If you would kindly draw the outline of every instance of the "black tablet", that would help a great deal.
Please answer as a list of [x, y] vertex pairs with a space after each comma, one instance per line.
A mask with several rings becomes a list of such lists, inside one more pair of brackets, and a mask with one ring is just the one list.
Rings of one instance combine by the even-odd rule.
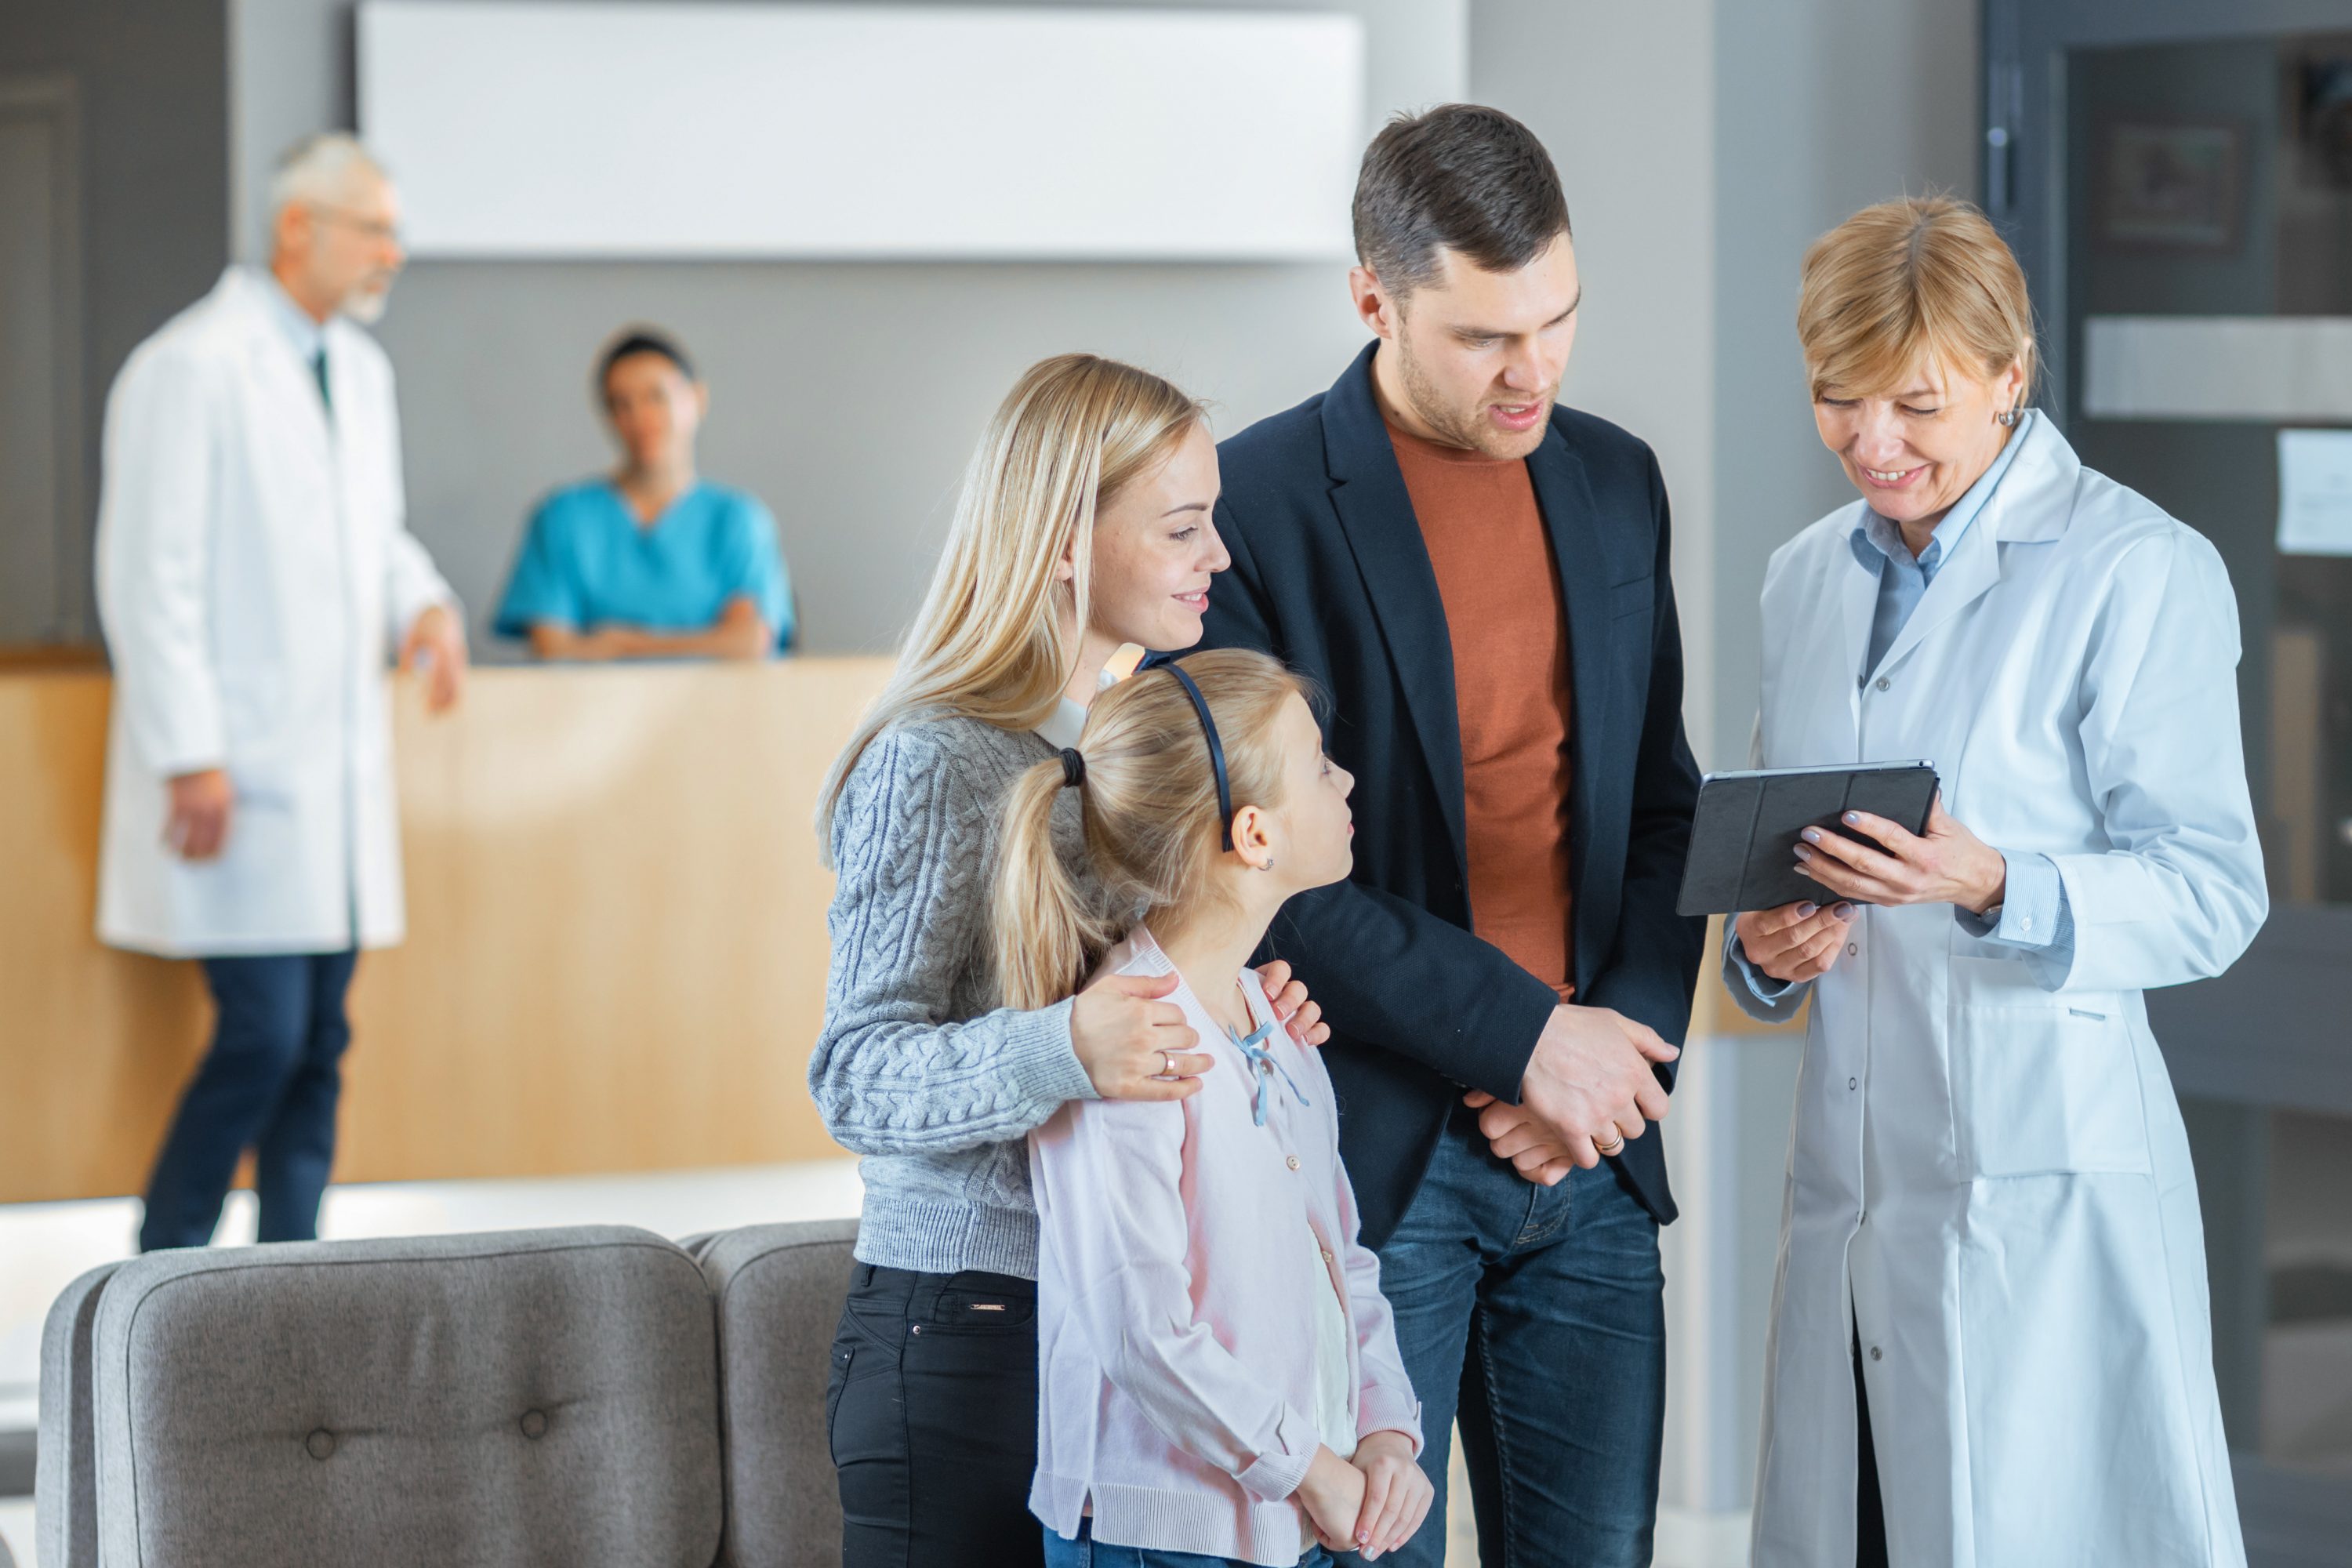
[[1803, 900], [1827, 901], [1832, 896], [1822, 885], [1800, 874], [1794, 853], [1801, 831], [1809, 826], [1867, 843], [1869, 839], [1841, 826], [1842, 814], [1855, 809], [1889, 819], [1916, 834], [1923, 833], [1938, 784], [1934, 764], [1922, 761], [1711, 773], [1706, 776], [1699, 798], [1676, 911], [1685, 916], [1764, 910]]

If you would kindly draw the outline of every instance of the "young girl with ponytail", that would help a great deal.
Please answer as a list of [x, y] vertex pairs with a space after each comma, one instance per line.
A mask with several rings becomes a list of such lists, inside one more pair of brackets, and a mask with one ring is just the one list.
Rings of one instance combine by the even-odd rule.
[[[1333, 1089], [1317, 1055], [1286, 1037], [1250, 957], [1287, 898], [1349, 875], [1352, 778], [1328, 758], [1299, 681], [1263, 654], [1227, 649], [1145, 669], [1095, 701], [1076, 744], [1024, 772], [1008, 792], [993, 921], [996, 965], [1009, 1005], [1042, 1008], [1096, 976], [1175, 977], [1171, 1000], [1216, 1063], [1190, 1099], [1073, 1101], [1029, 1135], [1032, 1184], [1040, 1221], [1038, 1463], [1029, 1506], [1044, 1522], [1049, 1568], [1206, 1568], [1213, 1563], [1323, 1564], [1327, 1547], [1377, 1558], [1414, 1533], [1433, 1495], [1418, 1466], [1420, 1411], [1400, 1359], [1374, 1255], [1358, 1243], [1354, 1197], [1339, 1160]], [[1054, 843], [1056, 805], [1078, 800], [1089, 882], [1078, 881]]]
[[[836, 877], [826, 1014], [808, 1073], [827, 1131], [863, 1159], [864, 1204], [848, 1293], [833, 1348], [825, 1420], [843, 1512], [843, 1568], [1039, 1568], [1043, 1547], [1024, 1502], [1034, 1467], [1036, 1230], [1024, 1137], [1067, 1100], [1192, 1094], [1211, 1063], [1157, 981], [1109, 976], [1081, 993], [1007, 1005], [995, 977], [986, 918], [1003, 791], [1024, 768], [1074, 742], [1112, 655], [1124, 644], [1174, 650], [1196, 644], [1213, 575], [1230, 563], [1210, 516], [1220, 489], [1215, 451], [1199, 403], [1155, 374], [1092, 354], [1065, 354], [1032, 365], [1007, 395], [973, 454], [947, 545], [891, 680], [836, 763], [823, 796], [818, 832]], [[1292, 1027], [1317, 1043], [1328, 1035], [1285, 966], [1268, 971]], [[1070, 854], [1078, 854], [1076, 800], [1060, 811]]]

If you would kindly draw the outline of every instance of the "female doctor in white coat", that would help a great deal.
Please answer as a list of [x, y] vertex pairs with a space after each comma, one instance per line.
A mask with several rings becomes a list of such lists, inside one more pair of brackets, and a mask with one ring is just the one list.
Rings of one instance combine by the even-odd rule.
[[1988, 222], [1964, 205], [1916, 199], [1866, 209], [1818, 241], [1805, 260], [1799, 324], [1822, 437], [1864, 499], [1815, 522], [1774, 555], [1764, 584], [1759, 766], [1932, 759], [1942, 790], [1923, 837], [1866, 815], [1846, 822], [1878, 849], [1828, 833], [1797, 848], [1820, 900], [1738, 917], [1725, 977], [1749, 1013], [1783, 1019], [1812, 994], [1785, 1200], [1753, 1537], [1758, 1568], [1847, 1563], [2227, 1565], [2244, 1562], [2214, 1381], [2202, 1234], [2188, 1144], [2141, 993], [2221, 973], [2244, 950], [2268, 908], [2242, 763], [2234, 678], [2240, 650], [2232, 590], [2213, 548], [2147, 500], [2083, 467], [2055, 427], [2026, 408], [2034, 345], [2022, 273]]

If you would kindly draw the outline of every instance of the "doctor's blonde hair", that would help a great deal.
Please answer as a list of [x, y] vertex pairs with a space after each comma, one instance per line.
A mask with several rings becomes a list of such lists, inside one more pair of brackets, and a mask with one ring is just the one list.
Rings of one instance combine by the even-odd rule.
[[[821, 852], [829, 863], [832, 819], [847, 779], [869, 743], [892, 722], [913, 714], [960, 714], [1014, 731], [1033, 729], [1051, 713], [1072, 675], [1075, 649], [1065, 645], [1066, 616], [1084, 633], [1090, 607], [1091, 532], [1098, 513], [1123, 488], [1166, 461], [1207, 413], [1201, 403], [1154, 374], [1101, 356], [1076, 353], [1045, 359], [1027, 369], [1000, 405], [970, 460], [949, 539], [892, 676], [833, 766], [821, 794], [816, 823]], [[1070, 582], [1059, 582], [1055, 569], [1066, 552], [1074, 564]]]
[[1939, 362], [1956, 373], [1991, 379], [2021, 359], [2026, 375], [2019, 408], [2031, 395], [2038, 355], [2025, 276], [2011, 251], [1979, 208], [1942, 195], [1890, 201], [1864, 208], [1817, 239], [1803, 258], [1797, 326], [1812, 396], [1885, 395], [1924, 361]]
[[[1034, 1010], [1073, 994], [1108, 947], [1157, 912], [1192, 909], [1208, 893], [1223, 829], [1205, 731], [1187, 691], [1166, 669], [1147, 669], [1096, 698], [1077, 748], [1085, 770], [1078, 790], [1087, 865], [1102, 889], [1101, 902], [1089, 902], [1053, 841], [1054, 808], [1066, 778], [1059, 757], [1035, 763], [1017, 779], [1005, 798], [1001, 856], [991, 910], [995, 963], [1005, 1006]], [[1191, 654], [1178, 661], [1199, 687], [1217, 726], [1233, 806], [1279, 807], [1286, 762], [1276, 721], [1289, 699], [1308, 695], [1305, 683], [1271, 657], [1245, 649], [1220, 649]]]

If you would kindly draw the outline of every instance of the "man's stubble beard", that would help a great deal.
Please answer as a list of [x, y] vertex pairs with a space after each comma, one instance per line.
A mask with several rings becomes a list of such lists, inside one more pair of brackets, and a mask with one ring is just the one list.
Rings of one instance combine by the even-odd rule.
[[1539, 446], [1546, 433], [1558, 389], [1557, 384], [1541, 396], [1545, 416], [1526, 434], [1507, 437], [1493, 428], [1486, 420], [1484, 396], [1467, 411], [1449, 408], [1441, 391], [1400, 334], [1396, 340], [1402, 386], [1412, 411], [1437, 437], [1442, 443], [1475, 451], [1496, 460], [1525, 458]]

